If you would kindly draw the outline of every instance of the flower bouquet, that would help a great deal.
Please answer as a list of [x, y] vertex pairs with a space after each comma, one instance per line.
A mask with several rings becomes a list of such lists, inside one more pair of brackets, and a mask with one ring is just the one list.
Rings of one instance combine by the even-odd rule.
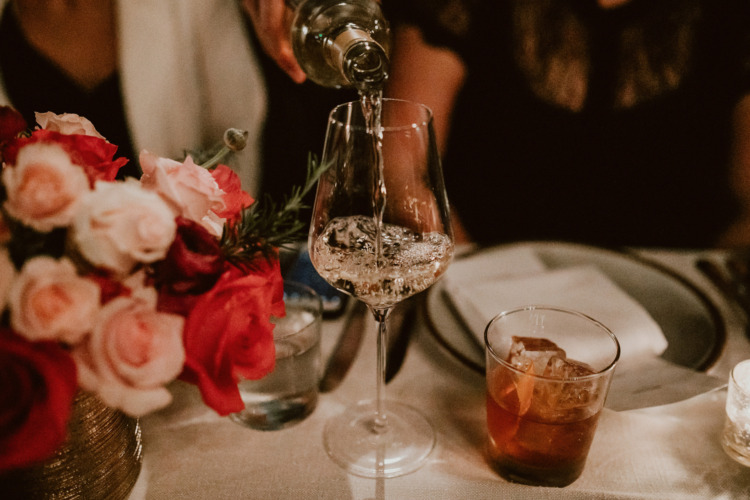
[[[296, 216], [321, 170], [311, 160], [306, 186], [294, 189], [282, 208], [257, 203], [241, 188], [238, 176], [217, 158], [198, 166], [189, 155], [182, 163], [143, 151], [140, 155], [141, 179], [116, 180], [117, 172], [129, 159], [115, 158], [117, 147], [101, 136], [87, 119], [74, 115], [37, 114], [38, 127], [30, 131], [20, 114], [8, 107], [0, 107], [0, 153], [3, 167], [0, 179], [0, 390], [0, 471], [28, 466], [48, 457], [64, 442], [74, 396], [81, 389], [96, 395], [105, 404], [137, 418], [170, 404], [172, 398], [166, 385], [177, 378], [197, 385], [206, 404], [222, 416], [244, 408], [237, 386], [238, 377], [257, 380], [272, 371], [275, 359], [271, 317], [284, 315], [283, 288], [277, 248], [298, 238], [303, 225]], [[222, 154], [243, 147], [243, 135], [229, 129]]]

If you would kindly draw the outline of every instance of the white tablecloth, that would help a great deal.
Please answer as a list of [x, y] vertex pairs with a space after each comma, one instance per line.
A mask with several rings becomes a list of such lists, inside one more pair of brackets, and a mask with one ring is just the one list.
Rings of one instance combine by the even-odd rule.
[[[402, 369], [387, 387], [387, 397], [419, 407], [437, 429], [437, 445], [426, 465], [410, 475], [385, 480], [367, 479], [349, 475], [328, 458], [321, 442], [324, 422], [364, 396], [375, 395], [375, 325], [372, 321], [364, 339], [359, 356], [341, 386], [331, 393], [321, 395], [318, 407], [308, 419], [289, 429], [271, 432], [253, 431], [220, 417], [202, 404], [196, 388], [180, 383], [174, 385], [175, 402], [169, 408], [142, 420], [145, 456], [144, 467], [131, 499], [178, 499], [182, 498], [233, 499], [372, 499], [597, 498], [664, 498], [729, 499], [750, 498], [750, 470], [727, 458], [719, 443], [726, 392], [720, 389], [669, 405], [621, 412], [604, 410], [583, 476], [566, 488], [539, 488], [508, 483], [496, 475], [485, 462], [483, 452], [485, 429], [483, 377], [460, 364], [438, 345], [420, 321]], [[718, 304], [727, 322], [729, 336], [723, 355], [708, 373], [725, 379], [731, 367], [739, 361], [750, 357], [750, 342], [745, 338], [739, 314], [719, 298], [709, 283], [693, 269], [694, 254], [650, 251], [644, 254], [678, 270], [706, 291]], [[327, 355], [341, 330], [343, 319], [325, 324], [323, 351]]]

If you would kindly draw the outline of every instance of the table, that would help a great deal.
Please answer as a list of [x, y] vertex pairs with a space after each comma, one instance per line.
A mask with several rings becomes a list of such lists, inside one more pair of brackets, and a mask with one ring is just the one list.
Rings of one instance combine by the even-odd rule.
[[[145, 456], [143, 470], [130, 499], [232, 498], [255, 499], [385, 499], [594, 498], [599, 499], [750, 498], [750, 470], [727, 458], [719, 444], [726, 390], [718, 389], [675, 404], [621, 412], [604, 409], [583, 476], [566, 488], [541, 488], [508, 483], [496, 475], [483, 460], [485, 428], [483, 377], [460, 364], [436, 343], [422, 320], [418, 323], [403, 367], [387, 388], [387, 397], [419, 407], [437, 429], [437, 445], [426, 465], [412, 474], [392, 479], [367, 479], [349, 475], [328, 458], [321, 442], [325, 421], [358, 400], [375, 395], [375, 322], [371, 321], [358, 356], [343, 383], [333, 392], [321, 395], [317, 409], [308, 419], [286, 430], [267, 432], [250, 430], [219, 416], [202, 404], [197, 388], [177, 382], [171, 388], [175, 398], [171, 407], [142, 419]], [[707, 373], [726, 380], [731, 366], [750, 357], [750, 342], [745, 335], [741, 317], [693, 267], [696, 256], [710, 252], [642, 250], [643, 255], [677, 271], [699, 286], [718, 304], [727, 324], [728, 340], [722, 355]], [[344, 318], [324, 324], [323, 352], [325, 360], [341, 330]]]

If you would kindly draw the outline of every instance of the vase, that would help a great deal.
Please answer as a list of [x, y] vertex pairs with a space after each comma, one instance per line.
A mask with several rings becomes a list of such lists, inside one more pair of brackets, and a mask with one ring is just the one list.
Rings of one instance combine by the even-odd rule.
[[41, 464], [0, 475], [0, 497], [7, 499], [53, 499], [58, 500], [77, 499], [96, 500], [100, 499], [115, 500], [127, 498], [135, 484], [141, 469], [142, 456], [141, 430], [138, 420], [106, 406], [95, 396], [80, 390], [75, 398], [69, 428], [68, 440], [53, 456]]

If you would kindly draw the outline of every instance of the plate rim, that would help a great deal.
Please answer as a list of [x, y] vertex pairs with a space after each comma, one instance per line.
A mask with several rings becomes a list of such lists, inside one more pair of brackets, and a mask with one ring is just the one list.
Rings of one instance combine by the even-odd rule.
[[[654, 261], [638, 253], [637, 249], [618, 247], [599, 246], [561, 240], [531, 240], [527, 241], [511, 242], [485, 247], [479, 247], [461, 255], [461, 260], [475, 256], [479, 254], [517, 246], [561, 245], [571, 248], [577, 248], [609, 254], [613, 256], [626, 259], [655, 270], [677, 282], [694, 295], [707, 311], [711, 322], [715, 326], [716, 341], [704, 359], [698, 366], [686, 368], [699, 372], [706, 372], [715, 365], [722, 355], [727, 342], [726, 322], [718, 307], [703, 290], [685, 276], [663, 264]], [[433, 286], [427, 290], [427, 295], [422, 302], [422, 313], [432, 337], [446, 350], [459, 361], [473, 371], [485, 375], [485, 365], [478, 363], [453, 346], [440, 331], [430, 313], [430, 295], [441, 293], [441, 288]], [[445, 307], [458, 323], [463, 322], [457, 312], [453, 310], [448, 301], [444, 301]]]

